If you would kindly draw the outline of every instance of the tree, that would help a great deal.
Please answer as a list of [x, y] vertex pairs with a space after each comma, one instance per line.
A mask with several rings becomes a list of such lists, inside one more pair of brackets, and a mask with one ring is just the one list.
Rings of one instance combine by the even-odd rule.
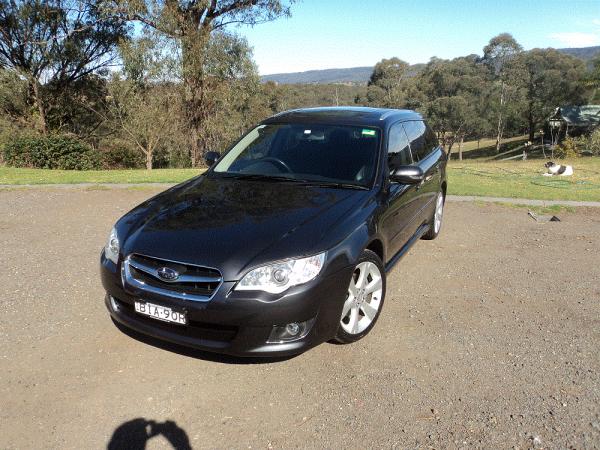
[[191, 157], [193, 165], [198, 165], [202, 150], [201, 146], [204, 122], [212, 112], [211, 96], [208, 91], [211, 72], [206, 68], [210, 57], [211, 34], [216, 30], [222, 31], [228, 24], [248, 24], [252, 25], [273, 20], [281, 16], [289, 15], [289, 6], [294, 0], [262, 0], [194, 0], [186, 1], [164, 0], [114, 0], [106, 2], [105, 11], [125, 21], [137, 21], [178, 41], [181, 53], [181, 73], [185, 88], [184, 97], [184, 106], [191, 139]]
[[252, 53], [247, 41], [239, 36], [221, 31], [216, 31], [211, 37], [211, 41], [206, 51], [204, 90], [209, 95], [204, 101], [204, 107], [207, 112], [202, 125], [202, 132], [199, 136], [199, 143], [201, 148], [211, 150], [224, 150], [227, 144], [238, 139], [248, 127], [270, 115], [267, 99], [263, 97], [257, 68], [252, 59]]
[[15, 136], [19, 134], [20, 129], [25, 128], [28, 124], [24, 118], [28, 116], [27, 93], [27, 83], [23, 80], [13, 71], [0, 69], [0, 148], [9, 143], [15, 141]]
[[450, 152], [455, 141], [465, 135], [465, 126], [472, 112], [469, 107], [469, 102], [463, 97], [459, 95], [448, 97], [437, 97], [426, 105], [426, 113], [432, 127], [437, 133], [445, 148]]
[[524, 69], [524, 77], [523, 81], [526, 103], [523, 114], [528, 123], [529, 135], [529, 140], [533, 142], [535, 131], [539, 124], [543, 122], [556, 107], [567, 104], [579, 105], [586, 102], [586, 89], [583, 82], [585, 76], [585, 65], [583, 61], [572, 56], [564, 54], [553, 49], [534, 49], [519, 55], [519, 62]]
[[591, 89], [591, 93], [590, 97], [589, 102], [593, 104], [594, 103], [600, 101], [598, 93], [598, 89], [600, 88], [600, 57], [596, 57], [595, 59], [590, 62], [591, 69], [587, 75], [584, 79], [584, 84], [586, 87]]
[[101, 111], [104, 106], [104, 101], [107, 94], [107, 81], [105, 77], [94, 74], [89, 74], [71, 83], [66, 84], [62, 88], [53, 83], [43, 85], [42, 89], [48, 130], [56, 133], [67, 134], [73, 134], [95, 147], [102, 138], [112, 131], [105, 127], [106, 123], [90, 111]]
[[267, 102], [268, 110], [267, 114], [272, 114], [291, 109], [310, 107], [352, 105], [363, 101], [366, 93], [366, 86], [346, 84], [277, 84], [273, 81], [269, 81], [261, 84], [261, 90], [259, 95]]
[[[120, 45], [120, 52], [123, 63], [123, 72], [111, 80], [108, 107], [111, 115], [106, 120], [112, 123], [120, 138], [129, 143], [144, 155], [147, 169], [151, 169], [157, 151], [177, 142], [176, 134], [187, 135], [186, 130], [180, 133], [184, 115], [181, 107], [184, 88], [180, 81], [180, 55], [173, 51], [165, 51], [166, 43], [154, 32]], [[252, 60], [252, 53], [245, 39], [233, 34], [222, 31], [212, 33], [206, 52], [205, 69], [205, 93], [210, 94], [205, 103], [205, 107], [210, 113], [204, 118], [199, 142], [202, 149], [223, 150], [229, 142], [236, 140], [249, 126], [271, 114], [267, 99], [261, 95], [261, 88], [257, 69]]]
[[499, 91], [498, 95], [499, 101], [497, 124], [496, 153], [499, 153], [505, 125], [505, 114], [507, 105], [514, 97], [516, 91], [513, 87], [518, 69], [514, 62], [516, 56], [522, 52], [522, 48], [510, 33], [503, 33], [492, 38], [483, 50], [483, 61], [489, 68], [499, 86]]
[[47, 111], [52, 100], [63, 96], [66, 88], [71, 87], [84, 78], [110, 65], [114, 55], [113, 51], [119, 39], [126, 35], [127, 29], [122, 23], [102, 19], [97, 1], [69, 0], [0, 0], [0, 67], [14, 71], [28, 83], [28, 101], [36, 110], [38, 128], [45, 133], [48, 129]]
[[144, 155], [146, 169], [151, 170], [156, 150], [163, 144], [165, 140], [177, 127], [178, 107], [178, 98], [177, 91], [168, 85], [149, 86], [139, 87], [129, 80], [123, 80], [116, 77], [109, 85], [108, 110], [110, 115], [108, 118], [120, 131], [119, 135], [126, 141], [130, 143]]
[[366, 96], [366, 103], [374, 106], [392, 108], [404, 107], [406, 82], [408, 75], [409, 64], [395, 57], [388, 59], [383, 59], [375, 65], [374, 69], [369, 81]]
[[8, 118], [12, 121], [20, 121], [23, 117], [27, 115], [27, 83], [23, 80], [13, 71], [2, 69], [0, 67], [0, 111], [2, 115]]
[[172, 65], [172, 58], [169, 53], [164, 52], [159, 38], [147, 35], [134, 40], [123, 42], [120, 47], [124, 78], [119, 74], [115, 74], [109, 84], [109, 92], [106, 98], [106, 109], [108, 113], [103, 119], [112, 124], [119, 136], [143, 154], [147, 169], [152, 170], [155, 152], [176, 129], [180, 113], [180, 88], [171, 81], [172, 75], [169, 69]]
[[[449, 152], [457, 140], [461, 144], [465, 137], [489, 129], [487, 112], [489, 99], [487, 95], [491, 81], [488, 72], [485, 67], [480, 64], [476, 55], [454, 59], [450, 61], [433, 58], [422, 71], [417, 82], [418, 89], [423, 95], [423, 104], [421, 108], [427, 116], [433, 128]], [[459, 157], [462, 158], [462, 145], [459, 145]]]

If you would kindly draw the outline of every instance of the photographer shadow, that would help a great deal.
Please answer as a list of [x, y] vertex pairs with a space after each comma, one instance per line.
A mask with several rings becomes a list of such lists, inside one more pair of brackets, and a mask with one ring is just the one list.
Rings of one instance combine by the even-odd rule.
[[186, 432], [173, 421], [157, 422], [140, 418], [136, 418], [122, 424], [116, 428], [107, 446], [107, 450], [120, 450], [124, 449], [131, 450], [144, 450], [148, 441], [157, 436], [163, 436], [172, 446], [174, 450], [191, 450], [191, 446]]

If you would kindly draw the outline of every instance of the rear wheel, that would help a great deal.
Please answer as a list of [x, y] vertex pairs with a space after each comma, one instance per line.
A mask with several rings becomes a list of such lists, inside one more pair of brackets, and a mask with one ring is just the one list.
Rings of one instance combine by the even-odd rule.
[[423, 239], [427, 240], [431, 240], [437, 238], [441, 229], [442, 222], [444, 209], [445, 199], [444, 193], [440, 191], [437, 196], [436, 201], [435, 209], [430, 223], [430, 227], [427, 233], [423, 235]]
[[359, 259], [351, 278], [343, 307], [338, 331], [335, 338], [338, 342], [345, 343], [355, 342], [368, 334], [375, 324], [382, 309], [385, 295], [386, 285], [385, 272], [380, 258], [373, 251], [365, 250]]

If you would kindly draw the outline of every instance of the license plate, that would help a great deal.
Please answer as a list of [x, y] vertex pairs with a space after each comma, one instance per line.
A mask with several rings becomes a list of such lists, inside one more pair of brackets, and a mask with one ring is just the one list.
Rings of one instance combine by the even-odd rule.
[[187, 322], [185, 314], [177, 311], [174, 311], [170, 308], [146, 302], [135, 301], [135, 311], [140, 314], [162, 321], [186, 325]]

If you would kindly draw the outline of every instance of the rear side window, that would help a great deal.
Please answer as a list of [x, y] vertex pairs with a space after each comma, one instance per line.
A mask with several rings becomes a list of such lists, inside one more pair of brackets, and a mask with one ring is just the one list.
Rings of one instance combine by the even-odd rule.
[[388, 151], [388, 168], [391, 169], [403, 165], [409, 165], [413, 163], [408, 138], [401, 124], [400, 123], [393, 125], [390, 129]]
[[425, 125], [424, 121], [410, 121], [403, 124], [409, 139], [412, 152], [416, 161], [419, 161], [427, 157], [438, 145], [437, 138], [431, 129]]

